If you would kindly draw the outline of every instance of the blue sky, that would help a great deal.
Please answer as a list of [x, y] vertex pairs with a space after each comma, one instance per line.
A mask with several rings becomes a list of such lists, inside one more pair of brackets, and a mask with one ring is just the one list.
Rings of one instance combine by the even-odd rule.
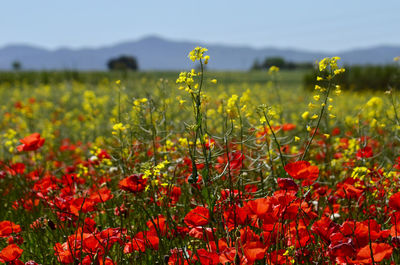
[[182, 0], [137, 1], [119, 0], [112, 1], [98, 0], [70, 0], [66, 1], [52, 0], [13, 0], [11, 1], [2, 1], [0, 20], [0, 46], [17, 43], [32, 44], [53, 49], [60, 47], [97, 47], [140, 38], [150, 35], [156, 35], [175, 40], [192, 40], [213, 43], [262, 47], [296, 48], [315, 51], [337, 51], [354, 48], [381, 45], [400, 45], [400, 0], [356, 0], [316, 1], [312, 0], [270, 1], [204, 0], [200, 1]]

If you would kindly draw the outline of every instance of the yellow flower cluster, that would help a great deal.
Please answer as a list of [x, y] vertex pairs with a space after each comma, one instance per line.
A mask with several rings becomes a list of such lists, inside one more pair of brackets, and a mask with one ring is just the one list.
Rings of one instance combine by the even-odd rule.
[[[338, 60], [342, 59], [341, 58], [336, 56], [331, 58], [328, 57], [321, 60], [318, 65], [319, 65], [319, 71], [321, 72], [327, 70], [327, 69], [329, 66], [332, 72], [333, 70], [334, 75], [337, 75], [342, 73], [346, 70], [343, 68], [339, 68], [337, 64]], [[322, 77], [319, 77], [318, 76], [317, 81], [324, 80], [320, 78]], [[332, 76], [328, 76], [328, 80], [330, 78], [332, 78]]]
[[229, 118], [233, 119], [237, 117], [238, 115], [237, 110], [237, 106], [236, 106], [238, 99], [238, 95], [234, 94], [228, 99], [227, 104], [227, 108], [226, 110]]
[[3, 134], [3, 138], [5, 139], [4, 143], [4, 147], [8, 148], [8, 150], [11, 154], [13, 152], [17, 143], [18, 143], [18, 139], [16, 138], [17, 132], [14, 130], [10, 128], [11, 129], [8, 129], [6, 133]]
[[89, 168], [87, 167], [82, 164], [78, 164], [77, 169], [78, 167], [78, 171], [77, 176], [79, 177], [83, 177], [87, 176], [89, 172]]
[[143, 98], [139, 99], [135, 99], [133, 102], [133, 103], [135, 107], [139, 107], [142, 103], [145, 103], [149, 100], [146, 98]]
[[113, 127], [112, 135], [113, 133], [113, 135], [117, 135], [118, 133], [123, 132], [130, 127], [128, 126], [130, 125], [124, 125], [121, 123], [116, 123]]
[[375, 96], [371, 98], [366, 104], [366, 106], [378, 111], [382, 111], [381, 110], [383, 106], [383, 102], [382, 98]]
[[355, 167], [353, 170], [352, 175], [351, 173], [351, 178], [356, 179], [364, 180], [365, 176], [370, 172], [368, 168], [366, 167]]
[[177, 84], [183, 84], [187, 86], [180, 86], [179, 89], [181, 90], [185, 89], [187, 92], [192, 93], [193, 93], [192, 85], [194, 89], [197, 89], [198, 85], [199, 84], [196, 84], [194, 85], [195, 82], [193, 77], [199, 76], [198, 75], [194, 69], [193, 69], [189, 72], [182, 72], [180, 73], [178, 78], [176, 81]]
[[144, 171], [144, 174], [143, 178], [146, 179], [151, 176], [158, 176], [161, 172], [161, 170], [165, 168], [170, 162], [167, 160], [165, 160], [155, 166], [152, 166]]
[[157, 187], [159, 184], [164, 187], [169, 185], [168, 184], [168, 174], [164, 174], [166, 178], [163, 179], [159, 178], [163, 176], [162, 170], [166, 168], [166, 167], [170, 162], [167, 160], [165, 160], [155, 166], [145, 165], [144, 176], [143, 174], [143, 179], [150, 179], [150, 181], [151, 185], [148, 186], [144, 189], [147, 191], [152, 187], [158, 188]]
[[197, 60], [201, 60], [204, 59], [204, 63], [207, 64], [209, 59], [209, 55], [205, 56], [204, 53], [209, 50], [206, 48], [201, 47], [197, 47], [191, 51], [188, 56], [190, 59], [191, 60], [194, 62]]
[[[318, 64], [320, 73], [318, 77], [317, 75], [316, 81], [321, 82], [326, 81], [330, 81], [325, 83], [326, 87], [322, 86], [321, 83], [315, 85], [315, 89], [316, 93], [312, 97], [313, 101], [308, 104], [309, 110], [304, 112], [301, 116], [303, 120], [310, 120], [310, 123], [314, 120], [321, 119], [320, 115], [329, 112], [328, 117], [332, 119], [336, 118], [336, 115], [332, 114], [333, 104], [332, 106], [333, 98], [328, 95], [330, 95], [329, 91], [334, 87], [336, 96], [341, 94], [341, 88], [339, 85], [335, 85], [331, 83], [334, 76], [342, 73], [346, 70], [343, 68], [339, 68], [337, 63], [340, 57], [333, 57], [331, 58], [323, 58]], [[318, 107], [322, 108], [319, 114], [312, 111]], [[312, 130], [311, 123], [305, 125], [309, 132]], [[327, 139], [331, 136], [328, 134], [323, 134]], [[326, 107], [326, 112], [324, 111]]]
[[269, 75], [270, 74], [274, 73], [279, 72], [280, 68], [276, 66], [271, 66], [268, 71]]

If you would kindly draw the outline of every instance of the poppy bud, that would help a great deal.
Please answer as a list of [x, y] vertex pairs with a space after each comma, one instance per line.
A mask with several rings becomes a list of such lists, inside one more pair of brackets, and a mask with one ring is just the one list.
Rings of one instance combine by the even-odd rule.
[[48, 226], [49, 226], [51, 230], [55, 230], [56, 228], [56, 227], [53, 221], [52, 220], [48, 220]]

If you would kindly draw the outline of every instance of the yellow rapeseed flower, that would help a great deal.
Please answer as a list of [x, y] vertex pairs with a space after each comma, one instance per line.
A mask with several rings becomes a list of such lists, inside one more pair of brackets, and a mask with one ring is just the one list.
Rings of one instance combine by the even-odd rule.
[[326, 58], [322, 59], [319, 63], [319, 71], [323, 71], [328, 67], [330, 59], [329, 58]]
[[274, 72], [279, 72], [280, 68], [276, 66], [271, 66], [268, 71], [269, 74], [276, 73]]
[[201, 47], [197, 47], [191, 51], [188, 56], [190, 59], [191, 60], [194, 62], [197, 60], [205, 59], [208, 63], [209, 57], [205, 58], [204, 53], [209, 50], [206, 48]]
[[309, 116], [309, 111], [305, 111], [301, 116], [303, 119], [307, 119]]

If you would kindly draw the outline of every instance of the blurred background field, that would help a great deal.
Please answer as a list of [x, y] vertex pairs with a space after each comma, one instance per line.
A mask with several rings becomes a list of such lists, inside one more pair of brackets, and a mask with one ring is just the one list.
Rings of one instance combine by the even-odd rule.
[[[100, 136], [107, 138], [110, 134], [117, 115], [118, 95], [121, 95], [121, 112], [131, 112], [135, 99], [146, 98], [151, 99], [156, 110], [162, 109], [165, 103], [167, 107], [166, 112], [169, 118], [169, 129], [179, 133], [184, 131], [183, 121], [187, 119], [192, 111], [189, 103], [190, 99], [185, 91], [180, 91], [176, 82], [179, 73], [172, 71], [147, 71], [143, 72], [129, 71], [94, 72], [74, 71], [45, 71], [39, 72], [16, 71], [12, 72], [0, 72], [0, 90], [1, 114], [5, 117], [0, 124], [3, 132], [14, 126], [20, 136], [32, 131], [42, 132], [47, 137], [54, 137], [55, 129], [59, 135], [58, 139], [69, 138], [73, 140], [93, 141]], [[206, 71], [204, 92], [207, 97], [207, 110], [212, 114], [233, 95], [241, 96], [247, 93], [249, 98], [248, 108], [254, 123], [257, 118], [256, 107], [262, 104], [276, 108], [279, 113], [284, 113], [281, 122], [302, 123], [301, 114], [308, 109], [307, 104], [312, 101], [316, 76], [312, 70], [282, 70], [275, 74], [270, 74], [266, 71], [228, 72]], [[384, 93], [391, 85], [396, 86], [399, 68], [391, 65], [389, 75], [381, 74], [383, 81], [374, 85], [374, 89], [350, 89], [362, 85], [365, 80], [353, 77], [366, 68], [348, 69], [343, 79], [342, 95], [334, 103], [338, 122], [360, 114], [370, 98], [376, 96], [380, 97], [389, 105], [388, 99]], [[371, 75], [367, 73], [361, 76], [379, 80], [379, 75]], [[211, 83], [211, 79], [217, 79], [217, 84]], [[120, 79], [120, 85], [115, 84]]]
[[[72, 139], [86, 141], [102, 135], [109, 137], [113, 123], [109, 121], [116, 118], [116, 109], [118, 102], [118, 91], [121, 89], [121, 100], [122, 112], [131, 110], [135, 99], [147, 97], [153, 99], [159, 109], [161, 102], [167, 102], [169, 115], [171, 115], [176, 130], [182, 131], [180, 124], [191, 112], [186, 92], [180, 91], [176, 82], [179, 72], [24, 72], [2, 72], [0, 77], [3, 81], [0, 86], [1, 104], [1, 115], [8, 113], [17, 116], [25, 121], [18, 130], [21, 135], [29, 131], [44, 131], [49, 130], [49, 123], [52, 123], [51, 128], [55, 127], [62, 128], [60, 132], [62, 137], [71, 137]], [[206, 72], [205, 76], [208, 80], [217, 79], [217, 84], [207, 83], [205, 92], [210, 98], [210, 109], [217, 108], [221, 101], [226, 100], [233, 94], [240, 95], [247, 90], [251, 91], [253, 107], [260, 104], [277, 104], [277, 95], [272, 83], [272, 79], [267, 72]], [[304, 90], [302, 82], [305, 71], [282, 71], [278, 76], [280, 92], [284, 101], [288, 103], [286, 107], [293, 110], [301, 106], [309, 96], [309, 92]], [[10, 127], [7, 119], [3, 119], [3, 131]], [[121, 88], [115, 82], [121, 80]], [[15, 122], [16, 127], [19, 122]]]

